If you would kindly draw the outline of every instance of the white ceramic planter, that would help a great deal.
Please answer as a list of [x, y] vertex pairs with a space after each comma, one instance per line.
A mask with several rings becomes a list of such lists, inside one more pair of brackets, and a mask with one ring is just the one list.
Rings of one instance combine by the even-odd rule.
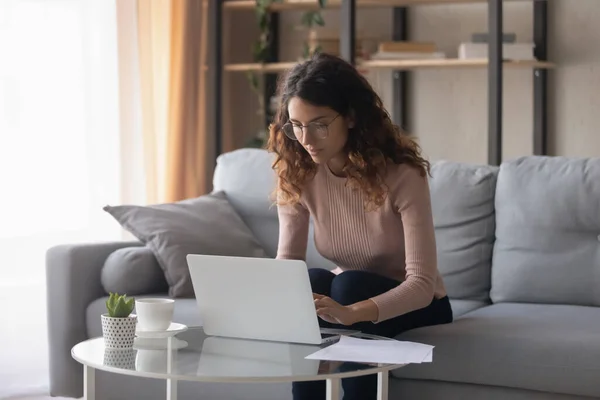
[[125, 318], [114, 318], [106, 314], [101, 315], [102, 321], [102, 329], [105, 345], [105, 347], [113, 349], [127, 349], [133, 347], [136, 332], [137, 316], [135, 315], [131, 315]]

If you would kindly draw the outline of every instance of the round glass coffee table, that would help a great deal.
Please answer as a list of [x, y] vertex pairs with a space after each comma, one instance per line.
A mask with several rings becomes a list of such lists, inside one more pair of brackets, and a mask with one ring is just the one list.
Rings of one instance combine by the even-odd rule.
[[[103, 337], [86, 340], [74, 346], [71, 353], [73, 358], [84, 366], [84, 399], [94, 400], [95, 392], [95, 369], [119, 374], [167, 380], [166, 400], [173, 400], [177, 399], [177, 381], [218, 382], [229, 383], [260, 382], [269, 383], [326, 380], [327, 400], [338, 400], [340, 395], [340, 379], [373, 374], [378, 374], [378, 400], [388, 400], [388, 371], [404, 366], [395, 364], [370, 364], [314, 360], [304, 358], [319, 350], [320, 346], [259, 341], [207, 336], [201, 328], [192, 328], [168, 339], [137, 339], [132, 349], [120, 350], [105, 348]], [[380, 340], [390, 340], [386, 338], [363, 334], [352, 336]]]

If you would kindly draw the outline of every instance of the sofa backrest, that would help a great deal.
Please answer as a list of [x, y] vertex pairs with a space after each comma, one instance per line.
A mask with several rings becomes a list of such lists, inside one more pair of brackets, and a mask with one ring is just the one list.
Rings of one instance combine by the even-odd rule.
[[[276, 177], [272, 167], [273, 155], [262, 149], [245, 148], [219, 155], [213, 179], [213, 191], [225, 191], [230, 202], [261, 244], [269, 256], [275, 257], [277, 252], [278, 236], [279, 231], [277, 209], [271, 198], [272, 191], [275, 187]], [[309, 267], [319, 267], [329, 269], [334, 269], [335, 265], [321, 256], [316, 249], [314, 241], [312, 222], [309, 233], [307, 256], [307, 263]]]
[[535, 156], [521, 158], [501, 164], [496, 193], [496, 240], [493, 254], [491, 299], [495, 302], [525, 302], [600, 306], [600, 158], [582, 159]]
[[494, 241], [495, 221], [494, 198], [498, 171], [498, 167], [445, 161], [438, 161], [432, 165], [430, 187], [438, 257], [438, 266], [450, 298], [488, 301], [491, 282], [491, 264]]
[[[485, 165], [470, 165], [445, 161], [433, 164], [430, 183], [438, 254], [438, 264], [450, 297], [484, 301], [489, 299], [491, 256], [494, 237], [494, 195], [498, 168]], [[273, 155], [261, 149], [242, 149], [221, 155], [218, 159], [213, 181], [214, 190], [222, 190], [226, 192], [231, 203], [271, 257], [276, 255], [278, 236], [278, 222], [276, 208], [269, 199], [276, 181], [272, 167]], [[331, 269], [334, 265], [322, 257], [315, 249], [313, 231], [311, 223], [307, 261], [309, 267], [321, 267]]]

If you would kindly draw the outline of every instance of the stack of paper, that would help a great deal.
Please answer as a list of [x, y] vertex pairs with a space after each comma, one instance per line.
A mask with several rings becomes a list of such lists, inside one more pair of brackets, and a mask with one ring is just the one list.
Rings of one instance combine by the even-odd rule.
[[363, 339], [346, 336], [342, 336], [338, 342], [332, 345], [322, 349], [306, 357], [308, 359], [312, 359], [338, 361], [368, 363], [393, 364], [400, 364], [432, 362], [432, 353], [434, 346], [418, 343], [404, 341], [390, 340], [375, 340]]

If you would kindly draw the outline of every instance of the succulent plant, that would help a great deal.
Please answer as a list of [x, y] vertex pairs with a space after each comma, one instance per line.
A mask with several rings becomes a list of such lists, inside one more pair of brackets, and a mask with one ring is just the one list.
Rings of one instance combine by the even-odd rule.
[[135, 305], [135, 299], [132, 297], [129, 298], [125, 295], [120, 295], [116, 293], [109, 293], [109, 298], [106, 302], [106, 306], [108, 311], [109, 316], [115, 318], [125, 318], [129, 316], [133, 310]]

